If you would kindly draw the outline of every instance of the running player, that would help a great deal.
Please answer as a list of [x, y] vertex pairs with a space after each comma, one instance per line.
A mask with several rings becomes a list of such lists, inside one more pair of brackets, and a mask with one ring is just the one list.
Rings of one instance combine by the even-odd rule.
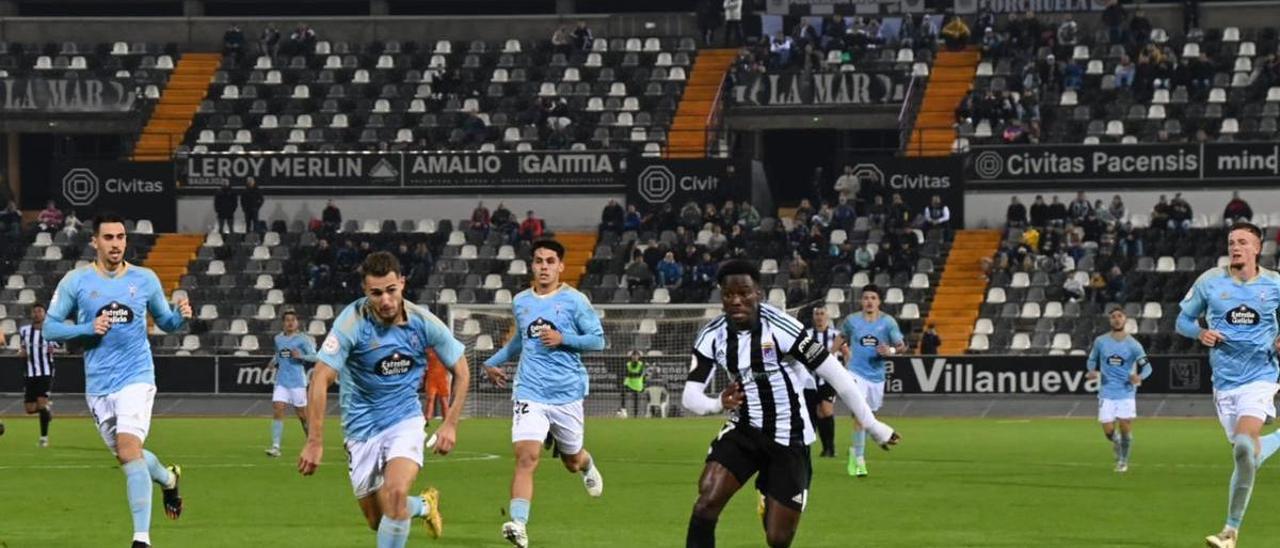
[[[879, 288], [872, 283], [861, 289], [861, 311], [849, 316], [841, 327], [841, 337], [838, 343], [849, 370], [861, 381], [858, 386], [864, 390], [863, 396], [872, 412], [878, 411], [883, 403], [886, 375], [887, 358], [907, 349], [903, 336], [895, 319], [881, 312], [881, 296]], [[864, 479], [868, 474], [865, 458], [866, 430], [854, 417], [855, 422], [847, 468], [848, 475]]]
[[351, 485], [368, 526], [377, 532], [377, 548], [403, 548], [408, 541], [411, 517], [422, 517], [432, 536], [440, 537], [443, 526], [437, 489], [428, 488], [418, 496], [408, 496], [424, 460], [425, 421], [417, 394], [425, 370], [426, 352], [432, 348], [454, 372], [454, 405], [436, 434], [435, 453], [447, 454], [455, 447], [457, 422], [468, 391], [469, 370], [462, 346], [430, 311], [403, 299], [403, 269], [393, 254], [377, 251], [366, 258], [361, 267], [364, 297], [353, 302], [337, 317], [320, 350], [309, 388], [308, 439], [297, 464], [302, 475], [312, 475], [321, 463], [328, 387], [339, 378], [342, 421]]
[[589, 452], [584, 449], [584, 417], [583, 402], [588, 392], [588, 375], [581, 359], [581, 352], [603, 350], [605, 339], [600, 320], [585, 295], [560, 281], [564, 266], [565, 247], [553, 240], [539, 240], [532, 245], [533, 286], [513, 298], [515, 333], [502, 349], [484, 363], [486, 376], [499, 387], [506, 387], [507, 375], [499, 366], [511, 359], [519, 359], [513, 387], [512, 443], [516, 461], [511, 487], [510, 520], [503, 525], [502, 534], [511, 544], [522, 548], [528, 546], [527, 525], [533, 491], [533, 478], [544, 442], [549, 434], [554, 440], [564, 465], [569, 472], [581, 474], [588, 494], [593, 497], [602, 496], [603, 480]]
[[1205, 538], [1207, 546], [1222, 548], [1236, 547], [1239, 529], [1248, 505], [1258, 467], [1280, 447], [1280, 431], [1261, 437], [1264, 422], [1276, 415], [1274, 402], [1278, 372], [1276, 353], [1279, 345], [1276, 313], [1280, 306], [1280, 274], [1258, 267], [1263, 231], [1249, 222], [1236, 222], [1229, 228], [1227, 245], [1229, 266], [1209, 269], [1198, 278], [1180, 304], [1181, 312], [1177, 320], [1177, 333], [1209, 346], [1209, 360], [1213, 371], [1214, 397], [1219, 419], [1233, 448], [1234, 470], [1230, 480], [1227, 518], [1222, 532]]
[[1102, 426], [1104, 435], [1113, 445], [1116, 472], [1122, 473], [1127, 471], [1130, 451], [1132, 446], [1132, 422], [1136, 415], [1136, 390], [1152, 371], [1143, 346], [1125, 331], [1127, 317], [1122, 307], [1117, 306], [1108, 311], [1110, 332], [1096, 337], [1086, 363], [1089, 379], [1101, 379], [1098, 419]]
[[[816, 390], [813, 395], [806, 393], [806, 401], [810, 403], [811, 413], [814, 418], [814, 425], [822, 445], [820, 457], [831, 458], [836, 457], [834, 438], [835, 425], [833, 404], [836, 395], [830, 384], [820, 378], [815, 378]], [[832, 325], [827, 308], [820, 304], [812, 310], [812, 327], [806, 330], [806, 334], [822, 343], [825, 349], [829, 352], [836, 350], [840, 332]]]
[[26, 357], [26, 367], [24, 381], [24, 409], [27, 414], [38, 414], [40, 426], [39, 447], [47, 447], [49, 426], [52, 419], [50, 395], [54, 372], [53, 352], [59, 347], [58, 343], [44, 339], [42, 327], [46, 316], [45, 304], [37, 303], [32, 306], [32, 323], [19, 328], [20, 356]]
[[[756, 488], [767, 496], [763, 520], [768, 547], [781, 548], [790, 547], [806, 504], [811, 474], [809, 447], [815, 437], [805, 409], [802, 369], [825, 379], [861, 422], [876, 442], [886, 449], [900, 440], [898, 434], [886, 424], [879, 422], [866, 404], [857, 379], [849, 374], [818, 340], [805, 334], [802, 325], [783, 311], [760, 302], [759, 271], [750, 261], [731, 260], [721, 266], [717, 276], [722, 292], [723, 314], [709, 322], [696, 337], [689, 373], [682, 396], [683, 407], [699, 415], [735, 411], [713, 441], [699, 483], [699, 496], [692, 511], [686, 539], [686, 548], [715, 547], [715, 530], [719, 515], [732, 497], [757, 472]], [[717, 399], [705, 395], [706, 385], [716, 367], [723, 368], [731, 380]]]
[[314, 341], [311, 336], [300, 331], [300, 323], [297, 313], [291, 307], [282, 311], [283, 331], [274, 336], [275, 352], [270, 365], [276, 368], [275, 383], [272, 396], [273, 416], [271, 427], [271, 445], [266, 451], [267, 456], [280, 457], [280, 446], [284, 428], [283, 422], [286, 406], [294, 407], [305, 437], [307, 433], [307, 381], [305, 365], [316, 361], [316, 350]]
[[[122, 217], [104, 214], [95, 219], [91, 244], [96, 250], [96, 261], [65, 274], [54, 293], [43, 329], [45, 338], [56, 343], [79, 338], [85, 348], [84, 356], [87, 403], [103, 441], [122, 465], [134, 531], [132, 547], [149, 548], [152, 492], [151, 481], [161, 486], [165, 512], [172, 520], [180, 517], [183, 507], [178, 487], [182, 470], [177, 465], [163, 466], [155, 455], [143, 447], [150, 428], [152, 408], [156, 391], [155, 370], [147, 337], [147, 314], [151, 315], [156, 325], [168, 333], [181, 329], [192, 315], [190, 303], [181, 298], [173, 307], [166, 302], [160, 282], [152, 270], [127, 263], [124, 259], [127, 235]], [[74, 324], [64, 324], [69, 317]]]

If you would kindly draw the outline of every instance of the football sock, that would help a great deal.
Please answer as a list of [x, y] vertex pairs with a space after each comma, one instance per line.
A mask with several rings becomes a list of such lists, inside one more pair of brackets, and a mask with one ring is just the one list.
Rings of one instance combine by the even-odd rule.
[[143, 452], [144, 461], [151, 480], [158, 484], [163, 488], [168, 489], [172, 488], [176, 479], [161, 463], [156, 455], [149, 451], [144, 449]]
[[1120, 433], [1117, 429], [1107, 436], [1108, 440], [1112, 443], [1114, 457], [1117, 461], [1121, 459], [1121, 454]]
[[1226, 522], [1226, 526], [1233, 528], [1239, 528], [1241, 524], [1250, 499], [1255, 477], [1257, 462], [1254, 457], [1254, 444], [1250, 436], [1242, 434], [1237, 434], [1232, 437], [1235, 466], [1230, 485], [1228, 514]]
[[1132, 434], [1128, 433], [1129, 434], [1121, 434], [1120, 442], [1119, 457], [1120, 461], [1128, 462], [1133, 439]]
[[818, 428], [821, 441], [824, 452], [829, 452], [834, 450], [834, 416], [822, 417], [818, 418]]
[[588, 474], [594, 468], [594, 464], [593, 459], [588, 452], [586, 462], [580, 472], [584, 476]]
[[856, 458], [861, 459], [864, 457], [866, 444], [866, 430], [861, 428], [856, 428], [853, 434], [853, 448]]
[[48, 428], [52, 418], [51, 412], [47, 409], [39, 409], [40, 437], [48, 437]]
[[405, 548], [408, 539], [411, 523], [411, 519], [396, 520], [384, 515], [381, 520], [377, 532], [377, 548]]
[[426, 516], [429, 511], [429, 508], [425, 500], [419, 496], [409, 496], [407, 499], [407, 507], [411, 517], [421, 517]]
[[135, 533], [149, 533], [152, 503], [152, 487], [147, 464], [142, 458], [125, 463], [122, 467], [126, 478], [126, 491]]
[[692, 516], [689, 523], [686, 540], [686, 548], [715, 548], [715, 531], [717, 520], [700, 518], [696, 516]]
[[513, 521], [526, 524], [529, 519], [530, 509], [530, 501], [526, 499], [514, 498], [510, 500], [509, 513]]
[[1268, 435], [1260, 437], [1261, 445], [1261, 454], [1259, 460], [1259, 466], [1280, 449], [1280, 429]]
[[280, 447], [284, 426], [282, 420], [273, 420], [271, 424], [271, 429], [272, 447]]

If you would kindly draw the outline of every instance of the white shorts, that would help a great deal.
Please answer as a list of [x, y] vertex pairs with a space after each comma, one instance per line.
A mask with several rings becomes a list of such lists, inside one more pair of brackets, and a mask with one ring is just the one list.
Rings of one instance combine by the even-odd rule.
[[272, 398], [272, 402], [281, 402], [297, 408], [307, 407], [307, 387], [295, 388], [290, 388], [277, 385], [274, 386]]
[[1265, 420], [1270, 417], [1276, 417], [1274, 398], [1277, 391], [1280, 387], [1277, 383], [1265, 381], [1256, 381], [1239, 387], [1223, 391], [1214, 391], [1214, 399], [1218, 417], [1229, 440], [1234, 435], [1237, 419], [1241, 417], [1253, 417]]
[[102, 439], [113, 454], [117, 454], [117, 434], [130, 434], [145, 442], [149, 431], [156, 388], [153, 384], [135, 383], [126, 386], [116, 392], [105, 395], [86, 395], [86, 401]]
[[1111, 423], [1117, 420], [1131, 420], [1136, 418], [1136, 398], [1116, 399], [1109, 399], [1099, 398], [1099, 404], [1098, 421], [1101, 423]]
[[534, 402], [514, 401], [513, 406], [512, 442], [529, 441], [543, 442], [550, 431], [558, 445], [560, 453], [564, 455], [574, 455], [582, 450], [584, 435], [584, 415], [582, 399], [568, 404], [550, 405]]
[[421, 467], [423, 463], [425, 439], [425, 419], [420, 415], [402, 421], [366, 440], [360, 441], [346, 441], [345, 446], [348, 454], [349, 474], [354, 494], [358, 500], [375, 492], [382, 486], [387, 463], [396, 458], [407, 458]]
[[856, 383], [856, 387], [863, 396], [871, 411], [876, 412], [882, 407], [883, 403], [885, 388], [885, 382], [874, 382], [860, 376], [860, 375], [850, 372]]

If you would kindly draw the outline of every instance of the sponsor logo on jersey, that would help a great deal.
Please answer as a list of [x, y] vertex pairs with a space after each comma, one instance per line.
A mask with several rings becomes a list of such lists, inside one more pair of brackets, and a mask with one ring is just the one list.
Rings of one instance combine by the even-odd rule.
[[557, 330], [555, 324], [541, 317], [539, 317], [527, 326], [526, 336], [528, 338], [540, 338], [543, 331], [548, 329], [553, 330]]
[[132, 309], [113, 300], [112, 302], [101, 308], [95, 316], [106, 315], [111, 325], [128, 324], [134, 320], [134, 313]]
[[1256, 311], [1243, 304], [1227, 312], [1225, 318], [1228, 324], [1235, 326], [1250, 326], [1257, 325], [1260, 321], [1261, 315]]
[[397, 351], [377, 362], [375, 372], [381, 376], [389, 376], [405, 374], [411, 369], [413, 361], [410, 357], [403, 355]]
[[284, 348], [279, 351], [279, 357], [284, 358], [291, 358], [291, 350], [287, 348]]
[[1123, 357], [1114, 354], [1106, 358], [1107, 364], [1111, 366], [1123, 366], [1125, 361]]
[[872, 335], [867, 335], [860, 338], [859, 344], [864, 347], [868, 347], [873, 348], [878, 346], [879, 342], [878, 338]]

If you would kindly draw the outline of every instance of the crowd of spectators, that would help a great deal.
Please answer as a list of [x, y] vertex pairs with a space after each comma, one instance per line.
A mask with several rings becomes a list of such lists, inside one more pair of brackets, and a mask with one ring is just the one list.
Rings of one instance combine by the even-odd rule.
[[779, 31], [741, 48], [731, 74], [735, 83], [742, 82], [751, 74], [769, 71], [796, 70], [814, 71], [829, 68], [828, 63], [834, 61], [831, 51], [839, 52], [839, 64], [855, 64], [870, 60], [877, 60], [881, 49], [887, 47], [909, 47], [934, 48], [939, 38], [939, 28], [932, 14], [923, 14], [917, 22], [916, 16], [905, 15], [897, 27], [883, 26], [880, 19], [860, 16], [850, 17], [834, 14], [822, 19], [820, 28], [815, 26], [806, 18], [802, 18], [788, 31]]

